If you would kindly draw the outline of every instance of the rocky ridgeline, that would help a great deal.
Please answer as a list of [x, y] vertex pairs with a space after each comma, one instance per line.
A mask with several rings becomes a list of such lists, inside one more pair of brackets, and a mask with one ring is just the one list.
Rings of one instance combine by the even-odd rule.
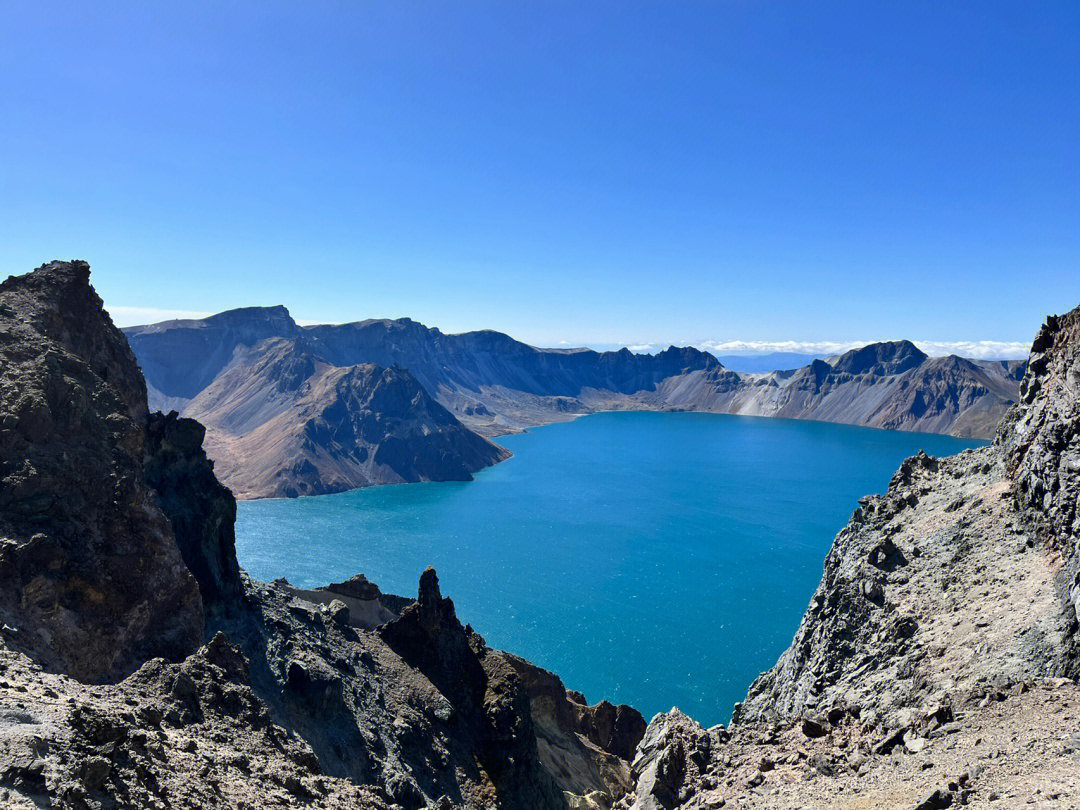
[[0, 764], [0, 807], [116, 808], [309, 806], [383, 808], [561, 808], [578, 801], [610, 803], [632, 787], [628, 759], [644, 731], [645, 721], [630, 707], [589, 706], [551, 675], [518, 658], [488, 648], [441, 594], [434, 570], [423, 573], [417, 600], [386, 595], [362, 577], [312, 590], [249, 581], [237, 566], [234, 545], [235, 500], [218, 481], [203, 448], [204, 430], [197, 421], [147, 412], [145, 386], [134, 358], [92, 290], [85, 262], [55, 262], [0, 284]]
[[806, 419], [990, 439], [1007, 408], [1015, 402], [1025, 363], [928, 356], [909, 341], [879, 342], [793, 370], [744, 375], [724, 368], [712, 354], [689, 347], [671, 347], [655, 354], [534, 348], [492, 330], [449, 335], [407, 319], [300, 327], [283, 307], [236, 309], [200, 320], [173, 321], [125, 330], [148, 381], [150, 407], [194, 418], [207, 426], [207, 452], [217, 461], [217, 475], [241, 498], [314, 494], [361, 486], [424, 480], [466, 480], [472, 473], [509, 455], [483, 438], [604, 410], [696, 411]]

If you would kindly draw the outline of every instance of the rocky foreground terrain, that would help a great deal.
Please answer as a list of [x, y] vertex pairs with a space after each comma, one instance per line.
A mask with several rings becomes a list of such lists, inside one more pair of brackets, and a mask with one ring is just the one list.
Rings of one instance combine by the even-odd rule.
[[0, 806], [82, 808], [204, 807], [521, 808], [811, 808], [1080, 807], [1080, 651], [1077, 646], [1080, 557], [1080, 309], [1048, 322], [1036, 339], [1018, 403], [1002, 421], [994, 445], [944, 460], [919, 455], [903, 463], [885, 495], [863, 499], [828, 555], [823, 578], [789, 650], [755, 682], [728, 727], [704, 728], [675, 709], [646, 722], [630, 707], [588, 702], [556, 677], [515, 656], [490, 649], [441, 593], [435, 571], [423, 572], [416, 599], [387, 595], [361, 576], [313, 590], [250, 581], [236, 565], [232, 531], [236, 505], [202, 450], [203, 428], [193, 420], [147, 413], [145, 387], [133, 356], [90, 287], [86, 264], [54, 263], [0, 284]]
[[[449, 335], [407, 319], [300, 327], [283, 307], [238, 309], [200, 320], [172, 321], [124, 330], [149, 383], [150, 407], [198, 419], [208, 428], [207, 449], [223, 481], [240, 497], [310, 494], [370, 484], [463, 477], [506, 456], [504, 452], [469, 432], [491, 437], [600, 410], [683, 410], [810, 419], [893, 429], [948, 433], [959, 436], [989, 438], [1016, 395], [1025, 364], [968, 360], [958, 357], [930, 358], [908, 341], [874, 344], [793, 370], [744, 375], [725, 369], [713, 355], [695, 349], [672, 347], [655, 355], [534, 348], [493, 330]], [[359, 377], [370, 364], [398, 375], [413, 395], [376, 396], [363, 384], [359, 395], [343, 395], [337, 379]], [[393, 446], [393, 465], [370, 450], [382, 440]]]
[[632, 784], [628, 762], [646, 726], [636, 710], [603, 702], [593, 705], [529, 662], [488, 648], [480, 636], [459, 621], [433, 570], [423, 574], [416, 600], [386, 595], [362, 577], [311, 591], [248, 581], [236, 564], [233, 530], [235, 502], [202, 450], [203, 428], [193, 420], [148, 413], [143, 379], [122, 334], [111, 324], [91, 286], [87, 264], [56, 262], [0, 284], [0, 806], [89, 808], [322, 806], [383, 808], [562, 808], [577, 795], [621, 796]]

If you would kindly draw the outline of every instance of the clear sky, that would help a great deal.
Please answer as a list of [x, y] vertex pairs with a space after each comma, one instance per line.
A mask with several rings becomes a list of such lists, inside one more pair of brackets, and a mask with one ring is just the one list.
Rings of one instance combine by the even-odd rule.
[[406, 315], [450, 331], [493, 327], [538, 345], [854, 341], [904, 337], [926, 341], [1029, 342], [1044, 315], [1080, 305], [1080, 3], [1074, 2], [623, 2], [349, 2], [75, 3], [5, 0], [0, 15], [0, 274], [23, 272], [50, 258], [89, 259], [97, 288], [120, 321], [156, 320], [172, 311], [210, 312], [237, 306], [285, 303], [299, 320], [328, 321]]

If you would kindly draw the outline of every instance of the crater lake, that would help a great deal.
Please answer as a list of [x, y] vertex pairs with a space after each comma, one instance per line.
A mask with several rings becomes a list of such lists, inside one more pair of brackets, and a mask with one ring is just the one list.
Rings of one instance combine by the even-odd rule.
[[429, 564], [437, 569], [444, 594], [454, 599], [459, 617], [483, 635], [490, 646], [510, 651], [554, 672], [591, 702], [603, 699], [632, 704], [647, 717], [676, 705], [706, 725], [726, 721], [756, 675], [770, 667], [790, 642], [821, 575], [824, 557], [862, 495], [883, 492], [901, 460], [920, 451], [946, 456], [985, 442], [816, 422], [693, 413], [618, 412], [597, 414], [496, 439], [515, 453], [511, 459], [479, 473], [472, 482], [385, 486], [310, 498], [240, 502], [236, 527], [238, 560], [254, 579], [286, 577], [296, 586], [320, 586], [361, 572], [386, 592], [415, 597], [419, 575]]

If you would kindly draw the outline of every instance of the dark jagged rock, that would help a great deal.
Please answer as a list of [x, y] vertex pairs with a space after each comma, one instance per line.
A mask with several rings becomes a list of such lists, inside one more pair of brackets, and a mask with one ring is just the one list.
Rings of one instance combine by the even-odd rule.
[[701, 726], [676, 709], [656, 716], [649, 725], [632, 765], [633, 773], [636, 779], [635, 799], [630, 810], [672, 810], [687, 804], [705, 790], [703, 782], [712, 749], [717, 738], [704, 731]]
[[483, 704], [486, 678], [477, 650], [483, 651], [483, 641], [462, 626], [456, 615], [452, 599], [442, 598], [435, 569], [429, 567], [421, 576], [417, 601], [406, 608], [398, 619], [379, 628], [379, 635], [411, 665], [426, 675], [453, 704], [473, 712]]
[[481, 638], [457, 619], [452, 600], [442, 597], [435, 571], [429, 567], [421, 576], [417, 601], [405, 609], [399, 618], [382, 626], [378, 634], [407, 662], [426, 676], [454, 708], [453, 720], [474, 737], [478, 759], [491, 778], [500, 802], [508, 806], [563, 807], [564, 802], [554, 780], [540, 766], [527, 693], [516, 673], [501, 657], [490, 652]]
[[184, 562], [196, 578], [206, 609], [227, 610], [236, 606], [243, 594], [235, 551], [234, 525], [236, 514], [235, 501], [229, 492], [215, 477], [213, 467], [202, 448], [205, 430], [197, 421], [180, 418], [173, 412], [168, 415], [156, 413], [149, 417], [144, 476], [157, 495], [159, 504], [170, 522]]
[[182, 657], [198, 645], [202, 631], [202, 605], [196, 584], [180, 556], [170, 524], [143, 478], [146, 418], [145, 387], [137, 365], [122, 336], [102, 310], [101, 302], [89, 285], [89, 266], [82, 262], [54, 262], [0, 284], [0, 613], [5, 623], [20, 629], [18, 645], [44, 666], [84, 680], [110, 680], [122, 676], [151, 656]]

